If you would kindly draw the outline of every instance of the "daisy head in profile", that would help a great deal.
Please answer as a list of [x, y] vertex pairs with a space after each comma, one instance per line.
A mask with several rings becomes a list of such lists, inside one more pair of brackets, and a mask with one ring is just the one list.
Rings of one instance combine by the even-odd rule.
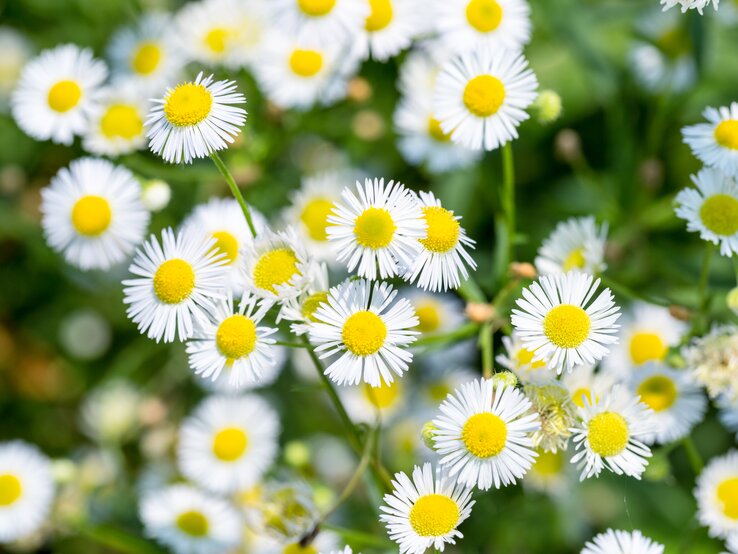
[[61, 169], [51, 181], [50, 185], [42, 190], [42, 225], [49, 245], [55, 250], [63, 254], [67, 262], [84, 270], [108, 268], [127, 259], [142, 240], [151, 216], [142, 203], [140, 184], [129, 170], [103, 159], [83, 158], [72, 162], [68, 168]]
[[94, 106], [96, 94], [109, 74], [105, 63], [94, 58], [91, 49], [82, 49], [72, 44], [65, 44], [43, 52], [24, 67], [11, 99], [12, 114], [19, 127], [27, 134], [37, 140], [48, 140], [67, 145], [71, 144], [75, 135], [82, 135], [87, 128], [90, 109]]
[[710, 107], [706, 108], [703, 115], [707, 122], [685, 127], [682, 131], [684, 142], [689, 145], [695, 155], [707, 165], [715, 168], [728, 175], [738, 178], [738, 102], [734, 102], [729, 105], [716, 108]]
[[448, 471], [449, 475], [469, 487], [476, 486], [482, 490], [510, 485], [521, 479], [530, 468], [536, 456], [530, 434], [540, 427], [538, 415], [531, 412], [531, 403], [519, 390], [487, 379], [479, 379], [466, 384], [447, 397], [439, 408], [441, 413], [432, 421], [437, 429], [433, 436], [434, 448], [441, 457], [441, 467]]
[[598, 226], [593, 216], [579, 218], [572, 218], [559, 223], [549, 237], [542, 243], [535, 261], [536, 268], [539, 274], [567, 273], [569, 271], [578, 271], [594, 275], [601, 273], [607, 267], [604, 262], [605, 246], [607, 235], [607, 225]]
[[482, 48], [461, 54], [444, 64], [438, 78], [434, 101], [435, 113], [443, 132], [449, 133], [454, 142], [473, 150], [494, 150], [518, 137], [517, 127], [530, 116], [524, 110], [536, 100], [538, 84], [536, 77], [521, 54], [503, 49]]
[[620, 315], [618, 306], [614, 303], [612, 294], [608, 288], [595, 297], [600, 281], [584, 273], [570, 272], [565, 274], [545, 275], [523, 291], [523, 297], [517, 300], [517, 308], [512, 310], [512, 324], [524, 347], [534, 354], [534, 360], [544, 361], [549, 367], [560, 373], [564, 370], [570, 371], [577, 365], [594, 364], [608, 354], [610, 345], [617, 341], [617, 321]]
[[310, 340], [321, 358], [331, 357], [333, 361], [325, 370], [326, 375], [339, 385], [347, 384], [352, 385], [364, 382], [374, 387], [391, 383], [406, 372], [413, 357], [407, 346], [416, 341], [418, 319], [412, 306], [406, 298], [396, 300], [397, 292], [391, 285], [359, 279], [346, 281], [330, 290], [326, 299], [315, 311], [308, 327]]
[[175, 88], [168, 88], [163, 98], [154, 100], [146, 122], [147, 134], [150, 149], [166, 161], [172, 163], [191, 163], [193, 159], [206, 157], [212, 153], [227, 148], [235, 139], [246, 120], [246, 111], [237, 105], [246, 103], [244, 96], [238, 92], [234, 81], [214, 81], [212, 76], [204, 77], [200, 72], [195, 80], [178, 84]]
[[422, 249], [421, 239], [427, 238], [427, 225], [419, 202], [415, 194], [398, 182], [390, 181], [385, 185], [384, 179], [366, 179], [364, 184], [356, 182], [356, 194], [346, 187], [328, 219], [329, 225], [327, 229], [328, 238], [332, 242], [337, 261], [346, 265], [349, 272], [356, 270], [358, 276], [373, 280], [379, 278], [384, 279], [399, 275], [412, 265]]
[[646, 467], [652, 451], [641, 441], [654, 432], [653, 412], [634, 395], [621, 385], [617, 385], [597, 400], [585, 399], [585, 406], [578, 409], [581, 422], [571, 429], [576, 452], [570, 461], [581, 469], [580, 480], [599, 475], [603, 467], [619, 475], [627, 475], [639, 479]]
[[706, 466], [698, 478], [694, 493], [698, 503], [697, 514], [700, 523], [708, 528], [709, 535], [713, 537], [727, 538], [733, 536], [738, 536], [738, 451], [732, 450], [726, 454], [713, 458]]
[[608, 530], [594, 537], [591, 541], [587, 542], [581, 552], [581, 554], [663, 554], [664, 550], [664, 546], [643, 535], [640, 530], [628, 531], [608, 529]]
[[385, 505], [380, 507], [380, 521], [385, 523], [390, 538], [398, 544], [400, 553], [405, 554], [422, 554], [431, 547], [443, 551], [447, 544], [456, 544], [456, 540], [464, 537], [457, 527], [470, 516], [474, 502], [471, 498], [471, 490], [449, 478], [439, 471], [434, 472], [430, 463], [426, 463], [421, 467], [415, 466], [412, 475], [412, 480], [404, 473], [397, 473], [392, 483], [394, 490], [384, 496]]
[[738, 252], [738, 185], [735, 178], [725, 175], [716, 169], [704, 168], [697, 174], [691, 177], [696, 188], [686, 188], [679, 192], [676, 198], [676, 213], [678, 217], [687, 221], [687, 230], [693, 232], [699, 232], [702, 239], [719, 246], [721, 255], [729, 257]]

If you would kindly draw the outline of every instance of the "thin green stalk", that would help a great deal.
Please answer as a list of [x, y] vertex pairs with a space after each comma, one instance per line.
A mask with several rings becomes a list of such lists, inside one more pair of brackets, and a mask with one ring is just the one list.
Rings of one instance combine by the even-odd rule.
[[504, 146], [502, 150], [503, 178], [503, 201], [502, 203], [505, 214], [505, 218], [508, 231], [508, 261], [514, 260], [514, 247], [516, 222], [515, 215], [515, 179], [514, 160], [512, 146], [512, 142], [508, 141]]
[[738, 284], [738, 257], [734, 257], [736, 256], [732, 257], [734, 270], [736, 279], [736, 283]]
[[306, 344], [293, 342], [285, 341], [275, 341], [274, 345], [281, 346], [292, 348], [307, 348]]
[[682, 440], [682, 444], [684, 447], [691, 466], [695, 474], [698, 475], [702, 472], [704, 465], [702, 458], [697, 449], [692, 437], [688, 435], [687, 437]]
[[602, 285], [609, 288], [617, 295], [622, 296], [631, 300], [642, 300], [652, 304], [668, 307], [672, 304], [668, 299], [663, 298], [640, 293], [629, 287], [609, 277], [604, 276], [600, 276]]
[[210, 157], [213, 162], [225, 179], [233, 195], [239, 204], [243, 212], [250, 230], [253, 237], [256, 237], [257, 233], [251, 217], [250, 209], [243, 196], [231, 173], [220, 157], [217, 152], [213, 151], [210, 155]]
[[709, 320], [709, 279], [711, 263], [714, 249], [714, 245], [710, 242], [706, 242], [706, 248], [700, 278], [698, 292], [698, 303], [697, 312], [692, 326], [693, 332], [706, 328]]
[[472, 337], [479, 331], [479, 325], [473, 322], [469, 322], [447, 333], [430, 335], [418, 339], [413, 345], [414, 347], [423, 346], [443, 345], [449, 342], [455, 342]]
[[482, 353], [482, 363], [483, 377], [486, 379], [491, 378], [493, 373], [493, 338], [494, 330], [491, 323], [485, 323], [482, 327], [479, 333], [479, 343]]

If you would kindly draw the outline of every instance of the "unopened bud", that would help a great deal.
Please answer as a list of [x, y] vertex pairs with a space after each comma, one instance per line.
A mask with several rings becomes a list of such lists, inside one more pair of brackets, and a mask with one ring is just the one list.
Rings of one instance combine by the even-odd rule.
[[686, 308], [682, 306], [676, 305], [670, 305], [668, 309], [671, 316], [681, 321], [689, 321], [691, 317], [691, 312]]
[[149, 211], [156, 212], [165, 208], [168, 204], [171, 198], [171, 189], [168, 183], [162, 180], [154, 179], [143, 183], [143, 188], [141, 200], [144, 205]]
[[536, 109], [539, 122], [544, 125], [554, 122], [561, 116], [562, 110], [562, 100], [558, 93], [552, 90], [542, 90], [539, 94], [534, 104], [534, 108]]
[[510, 387], [515, 387], [518, 382], [517, 376], [513, 373], [509, 371], [503, 371], [494, 374], [491, 378], [493, 382], [498, 385], [504, 385]]
[[729, 309], [738, 316], [738, 287], [734, 287], [728, 294], [726, 298], [726, 302]]
[[530, 279], [532, 280], [537, 278], [537, 271], [533, 264], [526, 262], [512, 262], [509, 267], [511, 275], [517, 278]]
[[302, 441], [292, 441], [287, 443], [284, 449], [284, 453], [285, 461], [290, 465], [297, 468], [303, 467], [309, 463], [310, 459], [310, 450]]
[[567, 163], [571, 164], [575, 164], [581, 161], [582, 156], [581, 141], [579, 134], [575, 131], [571, 129], [563, 129], [555, 136], [555, 149], [558, 156]]
[[465, 312], [470, 321], [481, 324], [490, 321], [495, 315], [495, 310], [492, 304], [471, 302], [465, 306]]
[[435, 443], [434, 438], [435, 434], [438, 429], [430, 420], [423, 425], [421, 432], [421, 437], [424, 444], [431, 450], [435, 450]]
[[357, 76], [350, 80], [347, 87], [347, 97], [354, 101], [361, 103], [365, 102], [372, 97], [373, 91], [371, 86], [367, 79]]

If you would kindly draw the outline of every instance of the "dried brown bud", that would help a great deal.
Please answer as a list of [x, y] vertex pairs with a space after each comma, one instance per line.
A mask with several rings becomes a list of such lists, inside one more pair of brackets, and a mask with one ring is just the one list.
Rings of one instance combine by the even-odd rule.
[[373, 90], [368, 80], [362, 77], [354, 77], [348, 82], [347, 92], [348, 98], [356, 102], [361, 103], [365, 102], [370, 99], [373, 93]]
[[582, 158], [581, 139], [578, 133], [571, 129], [563, 129], [555, 136], [555, 150], [557, 155], [565, 162], [571, 164], [576, 164]]
[[509, 267], [510, 273], [513, 277], [533, 280], [537, 278], [537, 272], [533, 264], [526, 262], [512, 262]]
[[466, 305], [465, 312], [470, 321], [477, 323], [485, 323], [493, 319], [496, 313], [494, 308], [491, 304], [471, 302]]
[[691, 312], [686, 308], [682, 306], [676, 305], [670, 305], [668, 309], [671, 316], [675, 318], [682, 321], [689, 321], [691, 317]]

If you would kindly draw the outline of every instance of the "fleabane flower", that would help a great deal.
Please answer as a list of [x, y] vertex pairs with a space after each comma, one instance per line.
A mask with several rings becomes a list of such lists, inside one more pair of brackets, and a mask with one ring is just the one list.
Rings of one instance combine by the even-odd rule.
[[523, 385], [528, 384], [542, 384], [553, 380], [553, 375], [547, 370], [547, 366], [545, 362], [538, 360], [534, 360], [535, 354], [524, 346], [516, 332], [514, 332], [509, 336], [503, 336], [502, 339], [504, 353], [497, 355], [495, 359], [501, 366], [515, 374]]
[[601, 273], [606, 267], [604, 260], [605, 243], [607, 236], [607, 225], [598, 226], [592, 216], [579, 218], [571, 218], [558, 224], [554, 230], [542, 243], [535, 261], [536, 268], [539, 274], [567, 273], [569, 271], [578, 271], [594, 275]]
[[684, 142], [689, 145], [695, 155], [707, 165], [715, 168], [728, 175], [738, 178], [738, 102], [734, 102], [729, 106], [724, 106], [717, 108], [709, 107], [704, 110], [703, 115], [707, 122], [685, 127], [682, 131]]
[[523, 477], [532, 464], [536, 456], [530, 434], [540, 427], [538, 415], [531, 412], [531, 403], [522, 393], [514, 388], [499, 384], [495, 385], [494, 380], [480, 379], [466, 384], [448, 396], [440, 406], [440, 414], [432, 421], [437, 429], [433, 435], [435, 449], [441, 457], [440, 466], [464, 485], [485, 490], [513, 484]]
[[378, 388], [365, 383], [350, 387], [340, 387], [339, 393], [347, 411], [352, 420], [358, 422], [372, 424], [380, 417], [383, 423], [390, 423], [400, 408], [404, 407], [408, 399], [409, 395], [402, 380], [397, 379], [389, 384], [382, 383]]
[[538, 84], [536, 77], [521, 54], [503, 49], [483, 48], [464, 53], [452, 59], [444, 65], [438, 78], [434, 101], [434, 111], [443, 133], [448, 133], [454, 142], [473, 150], [494, 150], [518, 137], [517, 127], [530, 116], [524, 111], [536, 99]]
[[63, 254], [67, 262], [84, 270], [95, 269], [106, 269], [127, 259], [142, 240], [151, 216], [142, 203], [140, 184], [129, 170], [121, 166], [116, 166], [104, 159], [83, 158], [72, 162], [68, 168], [62, 168], [52, 179], [49, 186], [43, 189], [41, 202], [42, 224], [49, 245], [55, 250]]
[[594, 537], [591, 541], [587, 542], [580, 554], [663, 554], [664, 550], [664, 546], [643, 535], [640, 530], [627, 531], [608, 529], [608, 530]]
[[208, 319], [200, 322], [192, 339], [187, 342], [187, 350], [190, 366], [197, 374], [215, 381], [224, 370], [229, 376], [229, 383], [235, 388], [241, 388], [244, 382], [252, 382], [259, 381], [264, 371], [268, 371], [276, 363], [273, 347], [275, 340], [271, 337], [278, 329], [260, 325], [264, 314], [263, 306], [255, 296], [246, 293], [241, 297], [235, 312], [233, 299], [231, 295], [226, 299], [219, 301], [209, 310]]
[[299, 295], [285, 299], [278, 317], [292, 322], [290, 328], [293, 333], [299, 336], [305, 335], [308, 331], [310, 322], [317, 322], [315, 312], [321, 304], [327, 300], [329, 288], [330, 288], [328, 270], [325, 263], [319, 264], [311, 264], [308, 273], [308, 284], [305, 290]]
[[83, 134], [87, 127], [90, 110], [94, 104], [94, 97], [109, 74], [105, 63], [94, 58], [91, 49], [82, 49], [72, 44], [65, 44], [43, 52], [27, 64], [21, 74], [18, 84], [11, 97], [12, 114], [19, 127], [27, 134], [37, 140], [51, 140], [56, 143], [68, 145], [72, 143], [74, 136]]
[[410, 267], [422, 250], [422, 244], [418, 241], [427, 237], [427, 225], [417, 196], [398, 182], [390, 181], [385, 185], [384, 179], [366, 179], [364, 185], [356, 182], [356, 194], [346, 187], [328, 219], [327, 235], [332, 242], [338, 263], [345, 263], [349, 272], [356, 270], [358, 276], [373, 280], [378, 277], [384, 279], [400, 275]]
[[619, 475], [627, 475], [639, 479], [646, 467], [651, 456], [651, 449], [640, 440], [654, 432], [653, 412], [639, 401], [638, 397], [629, 393], [623, 385], [617, 385], [597, 400], [585, 399], [585, 406], [579, 408], [580, 423], [572, 428], [573, 440], [577, 452], [570, 461], [578, 466], [581, 471], [580, 481], [597, 475], [605, 468]]
[[168, 88], [162, 99], [155, 99], [146, 121], [147, 135], [150, 149], [166, 161], [172, 163], [191, 163], [192, 159], [205, 157], [216, 151], [227, 148], [235, 139], [246, 120], [246, 111], [236, 105], [245, 103], [245, 97], [238, 92], [234, 81], [213, 81], [213, 76], [204, 77], [201, 71], [194, 81], [181, 83], [174, 88]]
[[738, 185], [735, 179], [711, 168], [704, 168], [691, 178], [697, 188], [686, 188], [679, 192], [675, 200], [677, 217], [687, 221], [687, 229], [691, 232], [699, 232], [702, 239], [719, 246], [721, 255], [729, 257], [738, 252]]
[[716, 398], [722, 396], [732, 399], [738, 399], [738, 327], [731, 324], [714, 327], [707, 335], [694, 339], [690, 345], [683, 349], [682, 354], [688, 367], [697, 381], [705, 387], [711, 398]]
[[325, 370], [326, 375], [339, 385], [347, 384], [354, 385], [364, 381], [374, 387], [391, 383], [406, 372], [413, 356], [408, 348], [416, 339], [417, 332], [412, 329], [418, 325], [418, 319], [412, 306], [406, 298], [395, 301], [398, 292], [386, 283], [375, 283], [361, 279], [347, 281], [330, 289], [326, 300], [318, 306], [308, 327], [310, 340], [319, 356], [323, 358], [336, 356]]
[[686, 12], [693, 9], [697, 10], [700, 15], [702, 15], [705, 8], [712, 5], [715, 10], [718, 10], [719, 0], [661, 0], [660, 2], [664, 10], [667, 10], [676, 6], [680, 6], [682, 13]]
[[618, 306], [614, 303], [612, 293], [607, 288], [592, 300], [601, 281], [583, 273], [570, 272], [565, 274], [545, 275], [523, 290], [523, 298], [517, 300], [518, 309], [513, 309], [511, 318], [512, 324], [524, 347], [534, 353], [534, 360], [544, 361], [552, 369], [560, 373], [564, 370], [570, 371], [577, 365], [594, 364], [608, 354], [610, 345], [618, 341], [616, 335], [618, 327], [615, 323], [620, 315]]
[[456, 528], [469, 517], [474, 502], [471, 498], [471, 490], [447, 477], [439, 471], [435, 475], [429, 462], [420, 467], [415, 465], [411, 480], [405, 473], [397, 473], [392, 483], [394, 489], [392, 493], [384, 496], [385, 506], [380, 506], [380, 521], [385, 522], [390, 538], [397, 543], [401, 554], [423, 554], [429, 548], [434, 548], [443, 552], [446, 544], [456, 544], [456, 538], [463, 538], [462, 533]]
[[694, 494], [698, 503], [697, 514], [700, 523], [708, 528], [709, 535], [713, 537], [727, 538], [734, 535], [738, 535], [738, 451], [732, 450], [726, 454], [713, 458], [705, 467], [698, 477]]
[[409, 46], [414, 38], [425, 32], [428, 27], [428, 17], [422, 0], [364, 0], [369, 3], [370, 11], [364, 22], [363, 30], [359, 32], [355, 39], [357, 48], [364, 59], [370, 57], [376, 60], [385, 61]]
[[531, 402], [532, 411], [538, 414], [539, 426], [530, 436], [534, 448], [556, 453], [562, 450], [566, 450], [571, 432], [571, 427], [576, 421], [576, 406], [571, 400], [569, 392], [566, 388], [555, 382], [540, 385], [528, 384], [523, 389], [524, 396]]
[[127, 82], [103, 89], [96, 95], [96, 102], [90, 112], [89, 124], [83, 140], [83, 147], [89, 152], [96, 155], [117, 156], [139, 150], [145, 147], [146, 141], [145, 136], [144, 121], [148, 112], [148, 102], [142, 98], [139, 91], [135, 89], [132, 82]]
[[299, 39], [314, 38], [326, 43], [340, 43], [345, 40], [350, 39], [363, 27], [365, 20], [369, 15], [371, 10], [366, 0], [273, 0], [268, 3], [272, 15], [273, 25], [283, 32]]
[[459, 223], [461, 217], [454, 215], [453, 211], [443, 208], [439, 199], [435, 198], [432, 192], [420, 192], [420, 205], [427, 228], [425, 238], [419, 239], [422, 248], [404, 277], [411, 283], [416, 282], [421, 289], [437, 292], [458, 288], [468, 277], [467, 265], [474, 271], [477, 265], [465, 249], [474, 247], [475, 242], [466, 235], [466, 231]]
[[214, 300], [222, 297], [226, 270], [222, 255], [214, 250], [215, 243], [214, 239], [206, 240], [201, 236], [183, 232], [176, 234], [169, 228], [162, 230], [161, 244], [154, 235], [138, 249], [129, 270], [135, 278], [124, 280], [124, 303], [128, 305], [127, 315], [137, 326], [140, 332], [157, 341], [172, 342], [176, 338], [184, 341], [193, 335], [196, 321], [204, 319]]

